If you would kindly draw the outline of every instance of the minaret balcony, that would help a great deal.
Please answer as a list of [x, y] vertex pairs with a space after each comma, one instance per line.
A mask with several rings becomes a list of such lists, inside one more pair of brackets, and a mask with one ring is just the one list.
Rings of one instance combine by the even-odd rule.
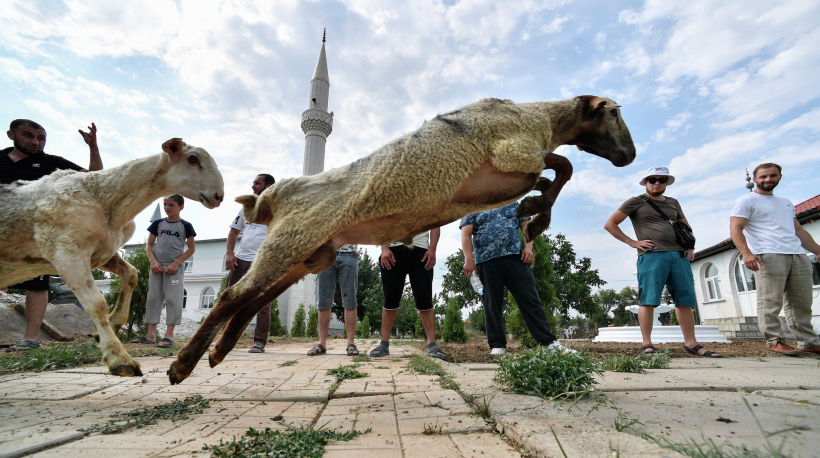
[[301, 124], [302, 131], [306, 133], [310, 130], [318, 130], [323, 132], [327, 137], [332, 132], [333, 114], [317, 109], [309, 109], [302, 113]]

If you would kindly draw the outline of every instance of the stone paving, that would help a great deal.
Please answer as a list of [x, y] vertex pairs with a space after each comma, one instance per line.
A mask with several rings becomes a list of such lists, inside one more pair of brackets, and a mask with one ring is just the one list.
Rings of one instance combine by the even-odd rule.
[[[422, 353], [414, 347], [391, 345], [391, 356], [363, 363], [359, 370], [370, 374], [366, 378], [343, 381], [330, 396], [335, 379], [325, 371], [352, 362], [344, 353], [344, 340], [329, 341], [328, 355], [309, 357], [305, 354], [310, 344], [271, 345], [264, 354], [248, 354], [246, 349], [236, 349], [214, 370], [203, 359], [190, 378], [179, 385], [169, 386], [165, 372], [173, 358], [140, 358], [145, 377], [121, 378], [108, 375], [103, 365], [68, 370], [0, 376], [0, 458], [19, 456], [27, 450], [35, 456], [101, 456], [107, 454], [119, 457], [206, 457], [202, 447], [241, 436], [249, 427], [281, 429], [279, 421], [343, 431], [372, 429], [350, 442], [330, 443], [325, 457], [495, 457], [554, 456], [587, 457], [603, 456], [678, 457], [678, 453], [613, 427], [620, 413], [642, 422], [633, 426], [638, 432], [679, 442], [711, 440], [760, 449], [765, 446], [763, 436], [739, 392], [744, 393], [767, 433], [793, 427], [786, 448], [791, 457], [820, 456], [815, 432], [820, 421], [820, 369], [817, 358], [782, 358], [690, 359], [674, 360], [669, 370], [651, 370], [646, 374], [605, 373], [593, 395], [574, 404], [543, 401], [537, 397], [509, 394], [493, 383], [495, 364], [441, 364], [460, 384], [460, 392], [443, 389], [433, 376], [403, 374], [409, 355]], [[184, 422], [161, 421], [156, 425], [111, 435], [77, 433], [80, 428], [108, 422], [110, 414], [166, 402], [198, 393], [212, 400], [210, 408]], [[367, 352], [376, 342], [356, 341], [361, 352]], [[488, 414], [489, 422], [476, 413], [483, 410]]]

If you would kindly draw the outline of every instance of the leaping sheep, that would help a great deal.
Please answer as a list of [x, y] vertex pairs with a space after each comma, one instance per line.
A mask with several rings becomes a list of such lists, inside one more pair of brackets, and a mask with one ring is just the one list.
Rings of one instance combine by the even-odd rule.
[[[332, 266], [337, 248], [348, 243], [383, 245], [398, 241], [409, 243], [414, 235], [458, 219], [467, 214], [492, 209], [515, 201], [535, 188], [542, 194], [524, 199], [518, 216], [537, 215], [525, 232], [528, 239], [536, 237], [549, 226], [551, 207], [564, 184], [570, 179], [572, 168], [568, 160], [551, 152], [564, 143], [606, 159], [618, 167], [628, 165], [635, 157], [635, 147], [617, 104], [605, 98], [582, 96], [568, 100], [516, 104], [509, 100], [485, 99], [427, 121], [416, 131], [399, 138], [352, 164], [315, 175], [282, 180], [258, 196], [241, 196], [236, 200], [244, 205], [246, 221], [269, 225], [267, 235], [248, 273], [235, 285], [225, 290], [190, 342], [181, 350], [167, 373], [173, 385], [187, 378], [221, 329], [222, 335], [208, 356], [211, 368], [220, 363], [237, 342], [243, 331], [259, 310], [308, 273], [318, 273]], [[539, 176], [547, 168], [556, 170], [554, 181]]]
[[[0, 225], [0, 287], [7, 286], [44, 274], [59, 274], [91, 316], [98, 332], [104, 363], [114, 375], [128, 376], [141, 375], [140, 365], [129, 356], [115, 334], [127, 321], [132, 292], [137, 282], [137, 270], [119, 256], [118, 251], [133, 235], [135, 228], [134, 217], [159, 197], [175, 193], [199, 201], [209, 209], [219, 206], [224, 196], [222, 177], [213, 159], [204, 149], [187, 145], [176, 137], [162, 144], [163, 153], [135, 160], [110, 169], [88, 173], [58, 171], [35, 181], [20, 181], [7, 185], [0, 185], [0, 213], [4, 215]], [[109, 317], [107, 302], [95, 284], [92, 274], [94, 267], [122, 276], [122, 290]]]

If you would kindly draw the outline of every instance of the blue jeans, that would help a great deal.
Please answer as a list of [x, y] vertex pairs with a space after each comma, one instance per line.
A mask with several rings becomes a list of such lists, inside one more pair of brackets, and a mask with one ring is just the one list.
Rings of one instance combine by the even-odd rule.
[[356, 297], [358, 282], [358, 266], [359, 262], [357, 256], [352, 253], [337, 253], [335, 262], [329, 269], [317, 274], [316, 283], [316, 292], [315, 296], [318, 310], [326, 310], [332, 308], [337, 279], [340, 284], [343, 307], [346, 309], [357, 309]]

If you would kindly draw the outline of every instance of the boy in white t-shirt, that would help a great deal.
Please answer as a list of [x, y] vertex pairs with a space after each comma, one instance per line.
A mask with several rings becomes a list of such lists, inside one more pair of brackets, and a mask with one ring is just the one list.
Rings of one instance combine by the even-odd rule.
[[[731, 238], [743, 257], [743, 261], [750, 270], [760, 273], [756, 277], [759, 327], [764, 336], [769, 350], [795, 357], [799, 352], [783, 342], [780, 335], [781, 327], [778, 315], [783, 308], [788, 327], [798, 341], [799, 350], [820, 354], [820, 340], [812, 327], [812, 265], [805, 253], [806, 249], [820, 258], [820, 247], [796, 219], [794, 205], [787, 199], [773, 195], [773, 190], [782, 178], [780, 165], [765, 162], [754, 169], [755, 191], [735, 201], [730, 216]], [[784, 292], [787, 299], [784, 307]]]

